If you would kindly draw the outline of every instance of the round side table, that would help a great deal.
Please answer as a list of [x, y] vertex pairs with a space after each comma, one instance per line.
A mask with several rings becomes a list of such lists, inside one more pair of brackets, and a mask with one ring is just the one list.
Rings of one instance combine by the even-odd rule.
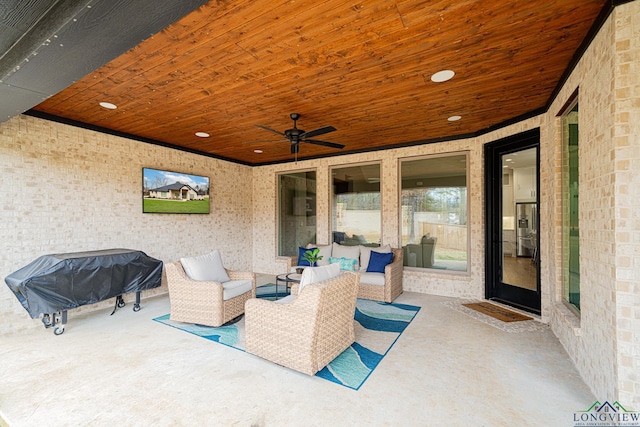
[[285, 290], [285, 295], [290, 295], [290, 288], [292, 283], [300, 283], [301, 274], [293, 273], [288, 273], [286, 274], [281, 274], [276, 276], [276, 285], [275, 294], [276, 301], [278, 298], [278, 287], [280, 284], [284, 284], [286, 289]]

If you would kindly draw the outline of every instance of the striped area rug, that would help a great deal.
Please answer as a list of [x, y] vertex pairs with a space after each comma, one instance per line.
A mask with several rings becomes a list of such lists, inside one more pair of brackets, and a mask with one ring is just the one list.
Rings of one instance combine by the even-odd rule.
[[[421, 307], [394, 303], [390, 304], [373, 301], [358, 299], [355, 316], [355, 332], [356, 342], [315, 375], [322, 378], [355, 390], [359, 389], [390, 350], [419, 311]], [[171, 321], [168, 314], [154, 319], [156, 321], [219, 343], [244, 351], [244, 317], [236, 323], [216, 328]], [[275, 284], [269, 284], [257, 288], [257, 298], [275, 299]], [[282, 297], [286, 291], [284, 286], [278, 286], [278, 297]]]

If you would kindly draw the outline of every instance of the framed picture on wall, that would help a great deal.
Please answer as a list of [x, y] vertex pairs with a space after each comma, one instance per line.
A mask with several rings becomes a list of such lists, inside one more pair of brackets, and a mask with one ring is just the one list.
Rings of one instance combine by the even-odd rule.
[[209, 177], [149, 168], [142, 168], [142, 197], [143, 213], [174, 213], [197, 214], [210, 214], [209, 190]]

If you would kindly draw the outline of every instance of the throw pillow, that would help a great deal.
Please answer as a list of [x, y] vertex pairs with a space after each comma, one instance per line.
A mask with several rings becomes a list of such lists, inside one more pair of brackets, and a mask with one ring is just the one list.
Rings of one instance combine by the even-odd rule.
[[[342, 245], [335, 243], [333, 243], [332, 253], [332, 257], [337, 258], [341, 258], [354, 259], [358, 261], [360, 257], [360, 246], [348, 246]], [[360, 265], [357, 263], [355, 268], [358, 270]]]
[[373, 272], [384, 273], [385, 267], [392, 262], [393, 257], [393, 253], [382, 253], [371, 251], [370, 257], [369, 264], [365, 272]]
[[389, 244], [382, 246], [378, 247], [374, 247], [360, 246], [360, 264], [361, 270], [366, 270], [368, 267], [370, 256], [371, 251], [382, 253], [391, 253], [391, 248]]
[[303, 258], [305, 252], [306, 252], [315, 248], [316, 247], [307, 248], [303, 247], [299, 247], [299, 253], [298, 257], [297, 266], [310, 266], [309, 262]]
[[316, 267], [311, 267], [305, 268], [299, 283], [298, 292], [301, 292], [303, 288], [307, 285], [325, 280], [336, 277], [340, 274], [340, 269], [338, 264], [329, 264], [331, 265]]
[[193, 280], [202, 281], [228, 282], [230, 279], [223, 265], [220, 253], [216, 250], [208, 254], [189, 258], [181, 258], [180, 261], [188, 277]]
[[357, 263], [358, 262], [354, 259], [342, 258], [338, 258], [330, 257], [328, 261], [332, 264], [337, 264], [340, 266], [340, 270], [351, 271], [355, 271], [355, 267]]

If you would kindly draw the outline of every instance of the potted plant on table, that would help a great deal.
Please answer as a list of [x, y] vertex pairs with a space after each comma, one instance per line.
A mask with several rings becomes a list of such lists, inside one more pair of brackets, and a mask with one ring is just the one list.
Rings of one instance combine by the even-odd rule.
[[323, 256], [320, 255], [320, 251], [319, 248], [314, 248], [306, 251], [303, 255], [303, 259], [309, 262], [310, 266], [313, 267], [316, 265], [317, 261], [322, 260]]

